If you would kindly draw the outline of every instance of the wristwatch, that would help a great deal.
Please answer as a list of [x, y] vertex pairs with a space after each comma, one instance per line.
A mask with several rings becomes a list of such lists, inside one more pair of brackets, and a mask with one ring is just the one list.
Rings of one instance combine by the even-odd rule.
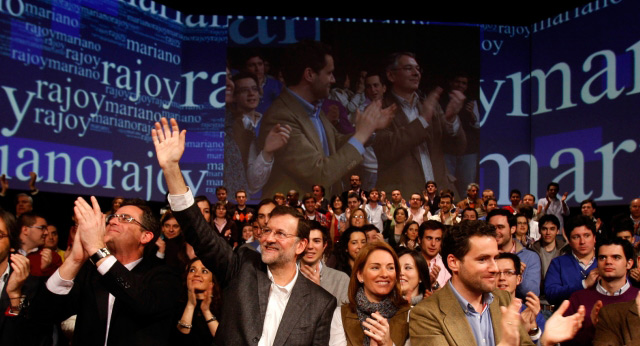
[[98, 250], [96, 250], [98, 251], [89, 257], [91, 258], [89, 258], [92, 264], [97, 265], [97, 261], [98, 262], [102, 259], [112, 254], [110, 252], [106, 247]]

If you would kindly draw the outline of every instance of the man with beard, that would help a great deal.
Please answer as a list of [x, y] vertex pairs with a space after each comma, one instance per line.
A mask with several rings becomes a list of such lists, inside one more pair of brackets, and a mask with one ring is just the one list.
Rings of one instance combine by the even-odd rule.
[[185, 237], [205, 266], [213, 271], [223, 287], [225, 297], [221, 311], [220, 324], [215, 339], [216, 344], [225, 345], [328, 344], [331, 318], [336, 306], [337, 299], [298, 273], [296, 258], [306, 250], [309, 234], [309, 225], [292, 207], [278, 206], [271, 211], [269, 219], [260, 239], [261, 255], [246, 246], [233, 251], [222, 238], [215, 235], [210, 226], [201, 215], [185, 182], [179, 166], [179, 161], [184, 152], [186, 131], [180, 132], [176, 121], [171, 119], [171, 130], [167, 121], [163, 117], [162, 124], [156, 123], [152, 135], [159, 164], [163, 171], [169, 192], [168, 199], [175, 216], [185, 233]]
[[324, 185], [331, 195], [342, 190], [339, 183], [342, 177], [361, 163], [364, 150], [364, 145], [375, 130], [386, 127], [391, 119], [394, 107], [382, 112], [379, 102], [373, 104], [366, 109], [364, 113], [356, 117], [356, 130], [352, 137], [340, 135], [321, 110], [322, 101], [329, 95], [330, 87], [336, 81], [333, 75], [334, 61], [328, 46], [320, 42], [305, 40], [289, 46], [284, 55], [283, 66], [287, 66], [283, 74], [287, 87], [273, 103], [265, 115], [258, 140], [258, 144], [263, 144], [269, 131], [278, 124], [291, 126], [289, 143], [275, 153], [274, 164], [272, 173], [263, 190], [264, 195], [272, 195], [276, 192], [293, 189], [304, 191], [314, 184]]

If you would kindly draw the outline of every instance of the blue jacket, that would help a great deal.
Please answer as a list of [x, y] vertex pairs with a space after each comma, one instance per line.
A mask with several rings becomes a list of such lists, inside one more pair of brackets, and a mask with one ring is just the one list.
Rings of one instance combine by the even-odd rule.
[[597, 262], [595, 259], [587, 270], [583, 270], [582, 268], [571, 252], [570, 253], [557, 257], [551, 261], [545, 279], [545, 291], [546, 297], [550, 304], [558, 305], [564, 300], [568, 299], [573, 292], [584, 289], [582, 282], [589, 272], [597, 267]]
[[537, 253], [522, 247], [520, 243], [517, 243], [516, 254], [526, 265], [525, 271], [524, 271], [521, 284], [517, 286], [516, 293], [517, 297], [524, 299], [527, 293], [531, 291], [538, 296], [540, 296], [541, 270], [541, 262]]

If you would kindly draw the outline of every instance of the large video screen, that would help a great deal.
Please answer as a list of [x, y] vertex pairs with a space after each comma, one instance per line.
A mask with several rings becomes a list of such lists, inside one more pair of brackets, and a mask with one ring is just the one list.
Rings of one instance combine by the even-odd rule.
[[[153, 123], [162, 117], [174, 117], [188, 130], [186, 151], [182, 164], [183, 174], [195, 195], [207, 195], [212, 201], [216, 186], [227, 186], [231, 195], [240, 188], [250, 192], [252, 202], [294, 188], [308, 193], [313, 183], [322, 183], [331, 195], [349, 187], [348, 174], [355, 171], [364, 177], [372, 171], [370, 154], [377, 154], [377, 177], [368, 183], [386, 190], [412, 179], [400, 178], [403, 174], [413, 174], [423, 183], [430, 175], [464, 194], [465, 185], [473, 180], [495, 191], [501, 205], [509, 205], [509, 190], [517, 188], [543, 199], [547, 182], [559, 181], [561, 192], [569, 192], [570, 206], [590, 197], [602, 204], [623, 204], [639, 194], [635, 181], [638, 120], [634, 116], [640, 90], [639, 25], [634, 15], [640, 12], [639, 3], [627, 0], [591, 3], [527, 26], [438, 24], [407, 21], [382, 21], [305, 18], [276, 18], [187, 15], [153, 2], [116, 1], [2, 0], [0, 4], [0, 61], [4, 69], [0, 84], [0, 173], [8, 177], [12, 187], [25, 187], [31, 171], [38, 173], [40, 189], [53, 192], [137, 197], [163, 201], [166, 190], [149, 135]], [[227, 72], [234, 76], [248, 71], [261, 73], [257, 112], [264, 116], [283, 91], [286, 47], [307, 38], [331, 45], [336, 79], [331, 95], [321, 107], [337, 138], [346, 138], [354, 132], [355, 110], [366, 106], [366, 74], [380, 74], [383, 81], [389, 78], [389, 55], [395, 52], [412, 52], [420, 68], [417, 95], [422, 100], [440, 87], [443, 113], [456, 77], [466, 77], [464, 117], [460, 115], [460, 130], [465, 133], [464, 149], [456, 137], [427, 141], [426, 148], [395, 146], [376, 138], [407, 139], [384, 131], [365, 145], [362, 164], [353, 165], [349, 160], [333, 162], [330, 170], [315, 173], [319, 160], [291, 161], [284, 154], [302, 146], [295, 137], [275, 153], [269, 176], [259, 181], [250, 175], [249, 161], [264, 148], [265, 133], [260, 137], [260, 128], [243, 127], [235, 105], [226, 105]], [[430, 153], [432, 167], [423, 166], [419, 156]], [[406, 172], [411, 154], [418, 163], [414, 171]], [[233, 93], [252, 95], [240, 82]], [[326, 158], [346, 144], [336, 141], [337, 147], [327, 149]]]

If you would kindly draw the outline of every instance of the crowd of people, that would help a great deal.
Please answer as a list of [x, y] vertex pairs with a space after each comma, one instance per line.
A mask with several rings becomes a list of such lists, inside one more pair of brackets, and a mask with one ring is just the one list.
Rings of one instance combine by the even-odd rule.
[[[438, 88], [424, 97], [418, 93], [422, 70], [409, 52], [392, 54], [383, 74], [361, 73], [359, 93], [332, 90], [334, 62], [329, 49], [320, 43], [303, 41], [288, 48], [283, 84], [265, 74], [261, 56], [248, 57], [244, 69], [227, 81], [230, 116], [225, 141], [225, 185], [217, 188], [215, 204], [205, 196], [194, 196], [185, 182], [179, 165], [187, 135], [174, 119], [157, 122], [151, 136], [168, 191], [168, 207], [157, 213], [143, 200], [117, 197], [104, 214], [96, 198], [78, 198], [73, 205], [73, 221], [66, 245], [58, 244], [58, 229], [49, 222], [33, 199], [38, 194], [33, 173], [29, 191], [11, 198], [6, 177], [1, 177], [3, 201], [14, 200], [0, 211], [0, 344], [15, 345], [411, 345], [532, 345], [574, 344], [621, 345], [639, 342], [640, 273], [637, 267], [640, 217], [640, 199], [631, 200], [629, 211], [604, 222], [595, 216], [597, 205], [592, 199], [581, 202], [580, 215], [572, 215], [558, 184], [549, 182], [544, 198], [511, 190], [510, 205], [500, 207], [491, 188], [481, 192], [465, 156], [473, 158], [478, 106], [464, 98], [468, 77], [456, 75], [446, 93]], [[263, 198], [255, 208], [247, 203], [258, 192]]]

